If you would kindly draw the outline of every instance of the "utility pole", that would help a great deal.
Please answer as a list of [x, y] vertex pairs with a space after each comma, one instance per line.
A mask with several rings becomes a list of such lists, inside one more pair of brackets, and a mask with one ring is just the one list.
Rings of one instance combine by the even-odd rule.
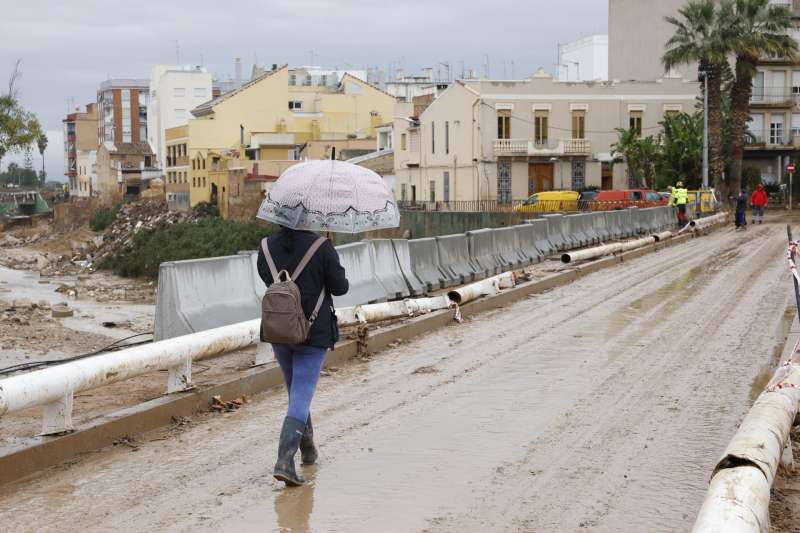
[[711, 68], [707, 63], [701, 62], [699, 69], [699, 78], [704, 84], [704, 123], [703, 146], [702, 189], [709, 189], [709, 142], [708, 119], [708, 80], [711, 75]]

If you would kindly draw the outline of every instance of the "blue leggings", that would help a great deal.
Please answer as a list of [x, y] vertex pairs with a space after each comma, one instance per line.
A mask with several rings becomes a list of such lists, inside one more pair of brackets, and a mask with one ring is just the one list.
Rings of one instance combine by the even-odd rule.
[[291, 417], [304, 422], [308, 420], [311, 402], [315, 391], [326, 352], [326, 348], [304, 345], [294, 345], [272, 344], [273, 351], [283, 373], [289, 397], [287, 416]]

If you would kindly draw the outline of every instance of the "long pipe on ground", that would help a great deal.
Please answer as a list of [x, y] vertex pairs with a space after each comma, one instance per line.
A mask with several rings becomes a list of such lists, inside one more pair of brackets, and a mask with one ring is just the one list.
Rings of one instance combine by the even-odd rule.
[[[562, 254], [561, 259], [563, 263], [568, 264], [577, 261], [592, 259], [603, 256], [630, 251], [657, 242], [660, 237], [653, 236], [649, 236], [631, 241], [610, 244], [577, 251], [572, 251]], [[670, 237], [671, 233], [665, 231]]]
[[800, 366], [795, 359], [799, 352], [796, 345], [792, 358], [777, 370], [766, 391], [761, 394], [742, 422], [738, 431], [728, 446], [716, 467], [705, 499], [693, 529], [693, 533], [731, 532], [736, 533], [759, 533], [769, 531], [769, 517], [770, 489], [774, 480], [785, 449], [789, 444], [790, 431], [797, 415], [800, 398]]
[[497, 294], [503, 289], [515, 287], [515, 275], [513, 271], [501, 274], [466, 286], [451, 290], [447, 294], [447, 298], [456, 304], [461, 305], [484, 296]]
[[656, 233], [652, 235], [655, 238], [656, 242], [660, 242], [672, 238], [673, 234], [669, 231], [664, 231], [662, 232]]

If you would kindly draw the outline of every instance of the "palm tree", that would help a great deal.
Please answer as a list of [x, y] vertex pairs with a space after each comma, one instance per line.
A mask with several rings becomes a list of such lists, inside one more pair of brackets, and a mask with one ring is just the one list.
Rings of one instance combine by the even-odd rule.
[[629, 183], [631, 187], [650, 188], [654, 186], [660, 149], [658, 141], [651, 136], [642, 138], [638, 130], [633, 128], [629, 129], [617, 128], [618, 142], [611, 146], [612, 154], [615, 158], [624, 159], [628, 167]]
[[731, 148], [732, 152], [731, 171], [727, 184], [729, 192], [741, 190], [743, 156], [749, 118], [750, 99], [752, 95], [753, 79], [758, 61], [764, 57], [793, 59], [798, 50], [797, 42], [789, 33], [794, 27], [790, 10], [786, 7], [773, 5], [767, 0], [726, 0], [720, 12], [719, 22], [732, 30], [732, 50], [736, 57], [735, 68], [735, 78], [731, 86]]
[[688, 65], [697, 62], [709, 73], [708, 84], [709, 162], [710, 177], [717, 189], [722, 189], [724, 172], [722, 129], [722, 79], [729, 68], [727, 58], [730, 52], [729, 37], [727, 29], [718, 24], [719, 10], [714, 0], [691, 0], [678, 11], [679, 17], [666, 17], [666, 21], [675, 27], [675, 32], [666, 45], [666, 50], [662, 58], [663, 67], [668, 71], [680, 65]]
[[41, 185], [44, 186], [46, 177], [45, 172], [45, 161], [44, 156], [48, 143], [48, 139], [46, 133], [42, 130], [38, 135], [36, 141], [38, 149], [42, 159]]

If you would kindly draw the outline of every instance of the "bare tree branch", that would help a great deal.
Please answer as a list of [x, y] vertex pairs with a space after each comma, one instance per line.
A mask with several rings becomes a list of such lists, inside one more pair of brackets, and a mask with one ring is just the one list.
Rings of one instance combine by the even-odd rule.
[[15, 64], [14, 68], [8, 82], [8, 90], [7, 95], [15, 99], [17, 98], [18, 94], [17, 83], [22, 76], [21, 63], [21, 59], [18, 59]]

